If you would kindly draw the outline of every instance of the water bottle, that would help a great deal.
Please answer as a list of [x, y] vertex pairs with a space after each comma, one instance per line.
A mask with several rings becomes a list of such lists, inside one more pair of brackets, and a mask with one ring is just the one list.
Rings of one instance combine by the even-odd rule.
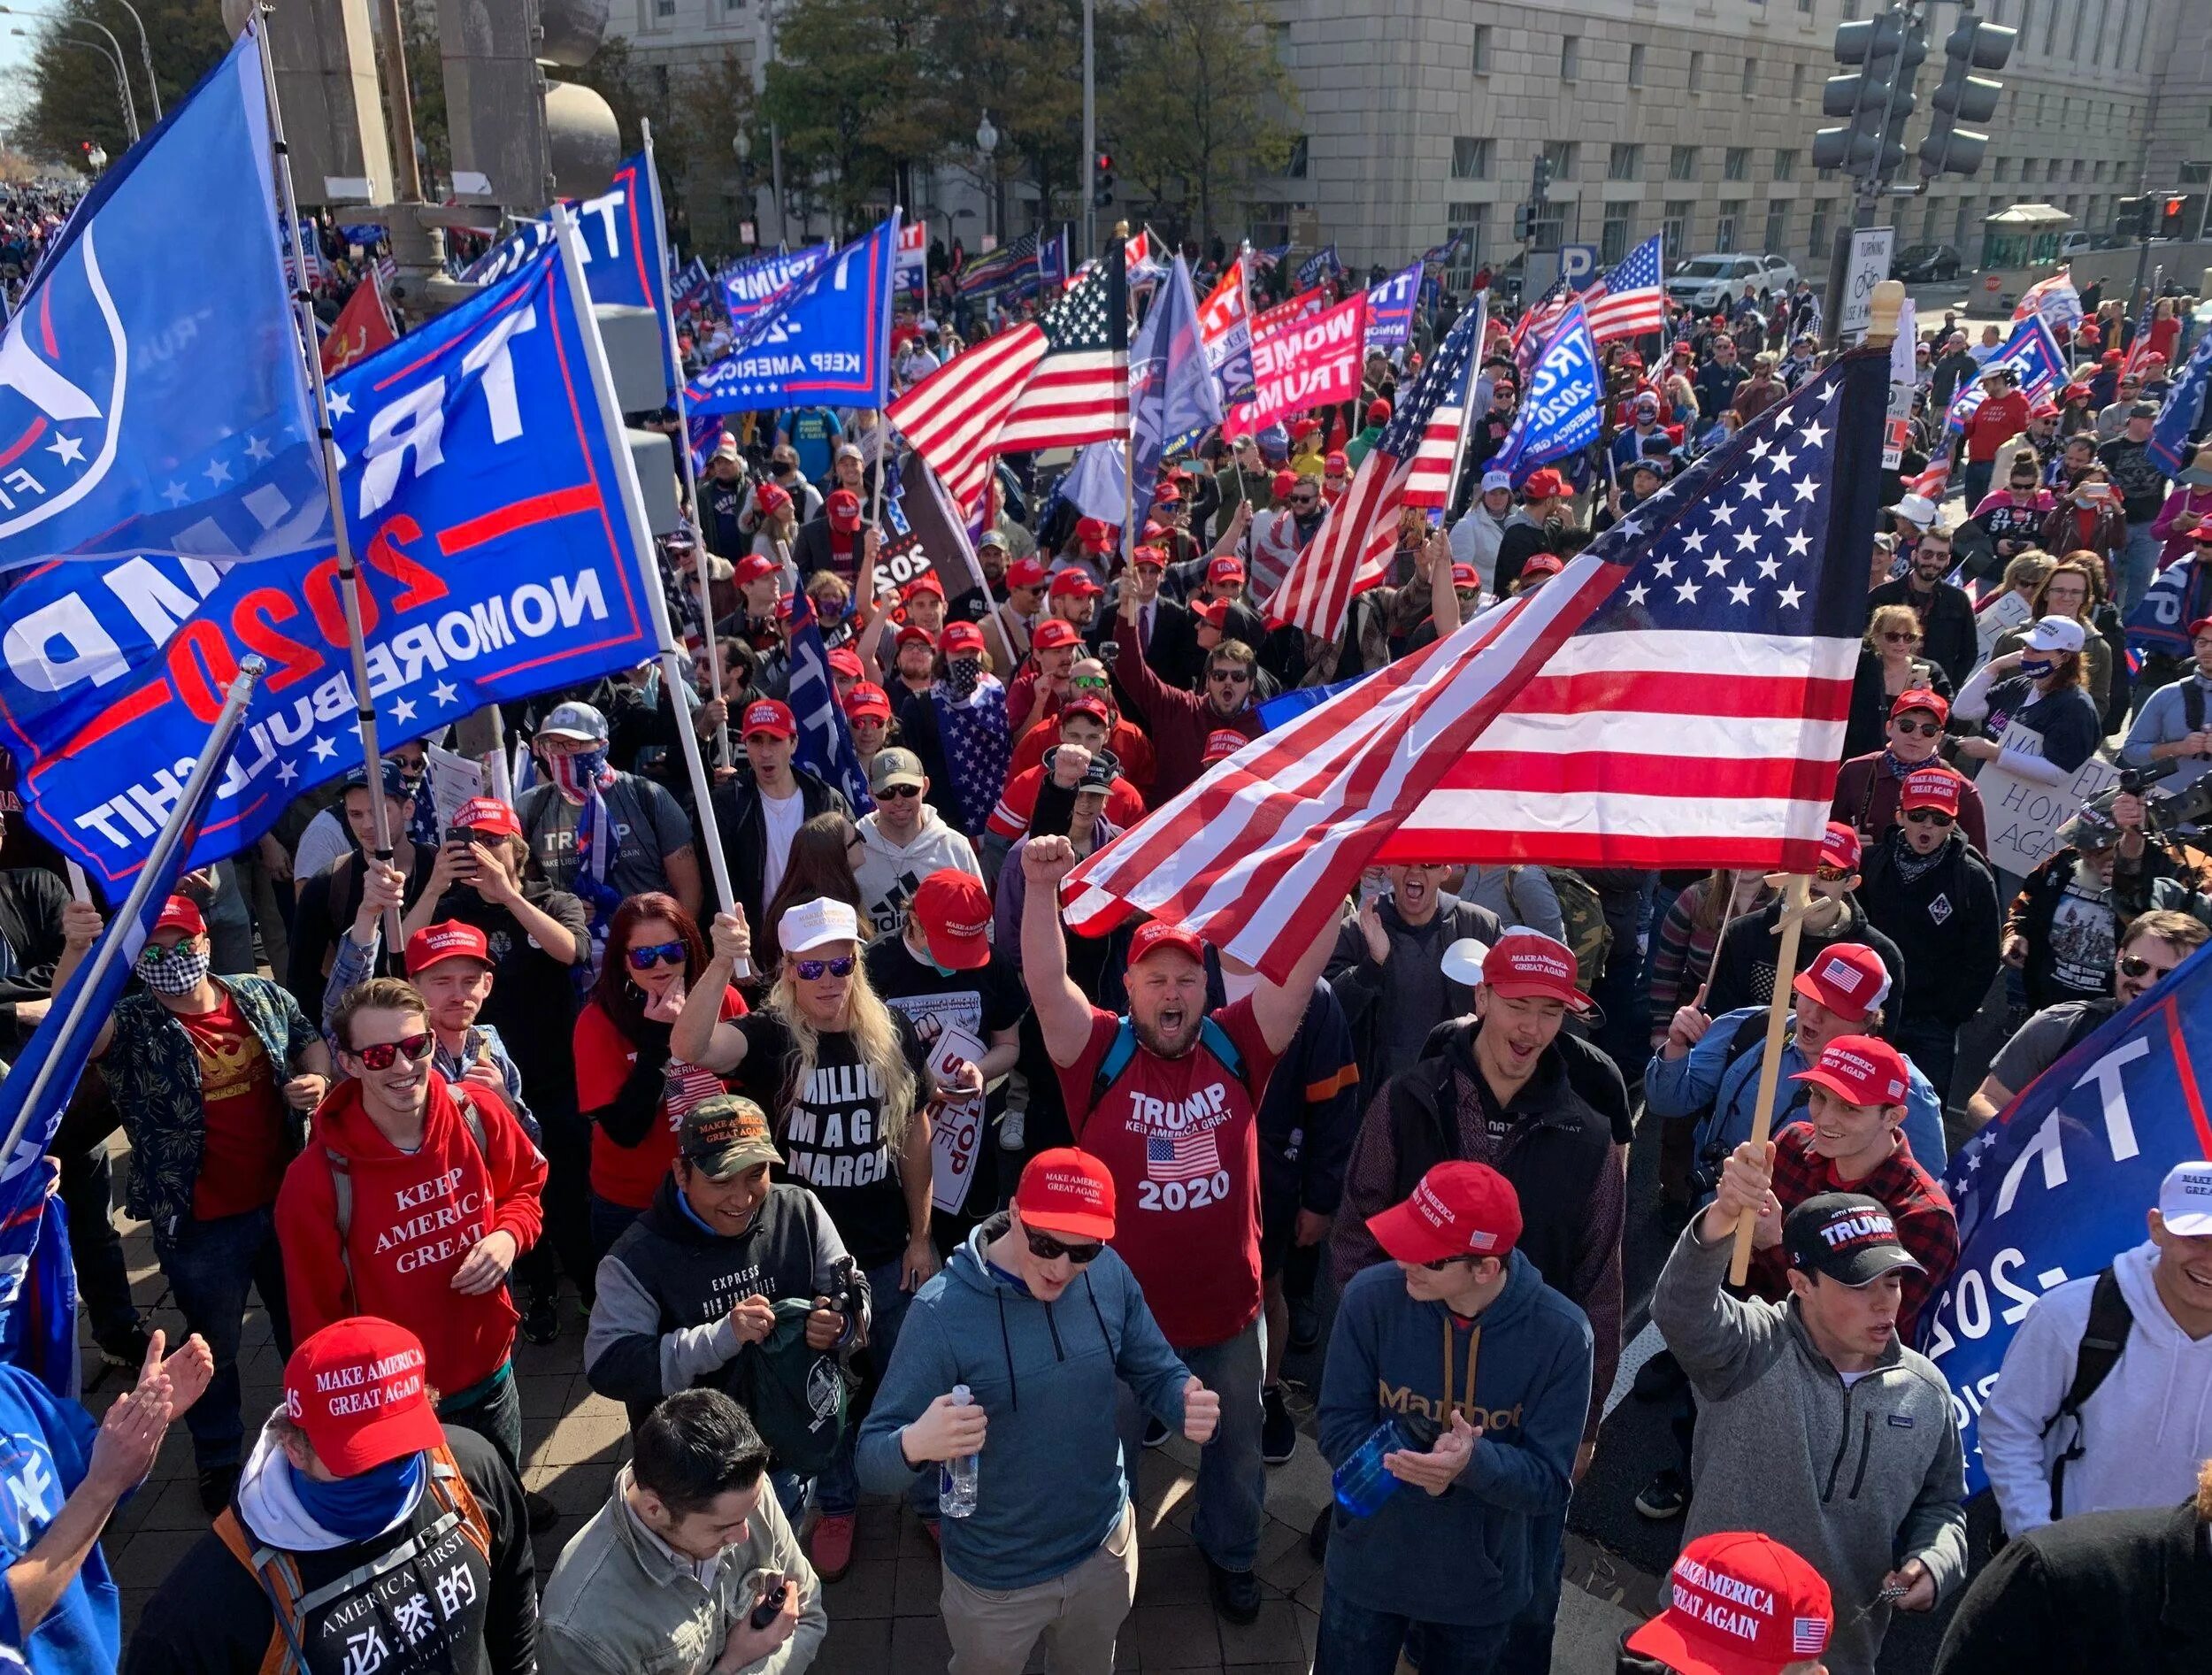
[[1332, 1474], [1335, 1502], [1352, 1517], [1365, 1517], [1376, 1513], [1400, 1487], [1402, 1481], [1386, 1470], [1382, 1461], [1386, 1454], [1410, 1448], [1410, 1439], [1395, 1418], [1386, 1418], [1374, 1428], [1354, 1454]]
[[[972, 1514], [977, 1503], [979, 1457], [972, 1453], [946, 1462], [941, 1466], [939, 1511], [942, 1517], [964, 1517]], [[950, 1400], [956, 1407], [972, 1406], [972, 1397], [967, 1385], [956, 1384], [950, 1392]]]

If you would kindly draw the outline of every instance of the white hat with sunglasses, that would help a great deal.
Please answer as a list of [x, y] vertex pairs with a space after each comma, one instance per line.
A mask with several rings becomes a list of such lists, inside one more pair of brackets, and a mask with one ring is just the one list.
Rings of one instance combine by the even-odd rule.
[[786, 956], [795, 956], [833, 944], [855, 944], [861, 938], [857, 912], [848, 903], [831, 898], [818, 898], [794, 905], [786, 910], [778, 924], [778, 943]]

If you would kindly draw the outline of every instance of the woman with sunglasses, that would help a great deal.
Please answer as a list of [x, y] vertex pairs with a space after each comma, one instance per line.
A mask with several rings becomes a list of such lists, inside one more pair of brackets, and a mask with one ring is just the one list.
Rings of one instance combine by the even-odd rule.
[[[701, 992], [686, 1003], [671, 1040], [674, 1052], [721, 1075], [772, 1115], [790, 1178], [810, 1185], [871, 1285], [870, 1363], [876, 1379], [887, 1364], [908, 1301], [940, 1264], [929, 1235], [933, 1171], [929, 1113], [933, 1066], [913, 1026], [877, 995], [859, 959], [862, 940], [857, 911], [843, 900], [818, 898], [787, 908], [776, 927], [781, 955], [761, 1011], [733, 1019], [717, 1012]], [[812, 1554], [818, 1571], [833, 1580], [849, 1565], [856, 1497], [849, 1429], [839, 1456], [821, 1479]], [[713, 955], [702, 978], [703, 991], [726, 982], [736, 961], [751, 959], [751, 937], [742, 918], [725, 913], [713, 922]], [[974, 1065], [964, 1060], [939, 1064], [935, 1080], [949, 1095], [972, 1095], [983, 1086]]]
[[650, 1204], [675, 1155], [678, 1127], [686, 1110], [725, 1089], [718, 1077], [672, 1052], [671, 1033], [695, 986], [710, 986], [719, 1017], [740, 1017], [746, 1008], [725, 970], [710, 974], [698, 926], [671, 895], [650, 892], [623, 901], [610, 923], [607, 958], [572, 1031], [578, 1105], [590, 1127], [588, 1230], [595, 1266], [627, 1226]]
[[1845, 760], [1882, 748], [1885, 721], [1898, 696], [1907, 690], [1932, 690], [1947, 700], [1953, 688], [1948, 676], [1939, 665], [1920, 654], [1924, 641], [1919, 615], [1910, 605], [1897, 603], [1876, 607], [1864, 637], [1855, 674], [1842, 753]]

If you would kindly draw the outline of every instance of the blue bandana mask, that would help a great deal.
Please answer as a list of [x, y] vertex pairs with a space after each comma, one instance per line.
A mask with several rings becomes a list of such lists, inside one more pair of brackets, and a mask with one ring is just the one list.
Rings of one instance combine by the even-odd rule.
[[331, 1482], [320, 1482], [293, 1468], [290, 1472], [292, 1486], [303, 1509], [325, 1530], [350, 1541], [363, 1541], [390, 1526], [419, 1492], [423, 1476], [423, 1455], [411, 1454], [356, 1475]]
[[2019, 672], [2032, 680], [2039, 682], [2053, 674], [2057, 667], [2057, 663], [2047, 657], [2024, 658], [2019, 666]]

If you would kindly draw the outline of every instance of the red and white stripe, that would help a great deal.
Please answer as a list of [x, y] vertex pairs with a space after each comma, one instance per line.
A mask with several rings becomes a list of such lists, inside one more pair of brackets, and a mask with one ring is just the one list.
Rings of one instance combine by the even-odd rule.
[[1048, 353], [1034, 365], [1026, 380], [1006, 413], [993, 445], [995, 451], [1011, 451], [1084, 444], [1127, 437], [1131, 428], [1126, 350], [1101, 350]]
[[[1383, 861], [1522, 862], [1647, 869], [1772, 864], [1778, 844], [1794, 860], [1783, 870], [1811, 871], [1828, 818], [1857, 657], [1854, 642], [1809, 636], [1625, 630], [1571, 638], [1455, 762], [1380, 849]], [[1695, 667], [1685, 663], [1686, 642], [1696, 645]]]
[[1602, 280], [1594, 289], [1597, 295], [1583, 297], [1594, 340], [1599, 343], [1660, 332], [1665, 326], [1664, 304], [1660, 287], [1639, 288], [1617, 293], [1607, 292]]
[[965, 516], [973, 519], [981, 509], [1001, 430], [1047, 350], [1046, 336], [1035, 323], [1027, 323], [967, 349], [888, 406], [887, 418], [933, 469]]
[[1331, 642], [1342, 634], [1352, 596], [1385, 580], [1396, 544], [1398, 519], [1410, 467], [1376, 449], [1367, 453], [1340, 499], [1330, 510], [1322, 526], [1265, 604], [1271, 625], [1294, 626]]
[[1586, 554], [1540, 591], [1509, 601], [1250, 743], [1076, 868], [1062, 889], [1068, 922], [1080, 933], [1097, 935], [1133, 911], [1185, 925], [1277, 981], [1337, 917], [1348, 891], [1398, 823], [1416, 811], [1440, 777], [1621, 582], [1624, 570]]

